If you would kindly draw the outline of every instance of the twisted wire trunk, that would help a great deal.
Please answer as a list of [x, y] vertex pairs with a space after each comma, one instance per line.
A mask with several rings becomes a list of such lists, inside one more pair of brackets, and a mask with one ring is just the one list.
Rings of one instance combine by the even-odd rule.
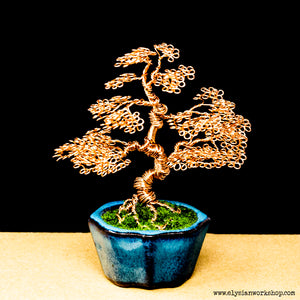
[[[168, 110], [166, 105], [160, 103], [160, 100], [152, 90], [152, 86], [154, 78], [161, 66], [161, 62], [162, 56], [159, 55], [158, 64], [156, 68], [151, 75], [151, 80], [147, 82], [148, 71], [152, 63], [150, 59], [145, 67], [141, 78], [145, 93], [148, 99], [148, 105], [152, 107], [152, 109], [149, 114], [149, 118], [151, 123], [148, 133], [142, 146], [138, 142], [134, 142], [127, 146], [127, 148], [123, 151], [126, 156], [128, 152], [136, 150], [144, 153], [148, 156], [154, 158], [154, 168], [147, 170], [141, 177], [137, 177], [134, 182], [134, 187], [137, 191], [131, 199], [127, 199], [122, 206], [120, 206], [118, 215], [119, 223], [123, 222], [126, 216], [121, 218], [120, 214], [122, 211], [126, 211], [128, 216], [132, 214], [138, 224], [139, 220], [136, 210], [137, 203], [139, 202], [148, 207], [153, 212], [152, 223], [156, 221], [157, 217], [157, 210], [155, 206], [163, 206], [176, 213], [180, 213], [180, 209], [176, 210], [168, 205], [157, 200], [156, 196], [152, 189], [153, 180], [155, 179], [164, 180], [169, 175], [170, 171], [168, 164], [168, 158], [165, 153], [164, 149], [161, 145], [157, 144], [155, 140], [158, 129], [163, 128], [163, 121]], [[159, 230], [165, 228], [166, 224], [161, 226], [157, 226]]]
[[[155, 142], [157, 130], [163, 127], [163, 117], [167, 110], [165, 105], [158, 103], [152, 107], [153, 108], [149, 114], [151, 125], [144, 143], [141, 147], [138, 142], [134, 142], [125, 149], [125, 156], [128, 152], [137, 150], [144, 153], [148, 156], [154, 158], [154, 168], [145, 171], [143, 175], [135, 179], [134, 183], [134, 187], [137, 191], [131, 199], [127, 199], [122, 206], [120, 206], [118, 215], [119, 223], [123, 222], [126, 216], [122, 218], [120, 215], [122, 211], [126, 211], [129, 215], [133, 215], [138, 224], [140, 222], [136, 210], [136, 206], [138, 202], [149, 208], [153, 212], [152, 223], [156, 221], [157, 217], [157, 210], [155, 206], [162, 206], [167, 208], [173, 212], [180, 213], [180, 209], [176, 210], [168, 205], [157, 200], [156, 195], [152, 190], [152, 186], [154, 179], [164, 180], [169, 175], [170, 171], [168, 164], [168, 158], [163, 147]], [[157, 226], [159, 230], [165, 228], [166, 224], [161, 226]]]
[[154, 179], [164, 180], [166, 176], [170, 173], [170, 169], [168, 165], [168, 159], [164, 151], [163, 147], [155, 142], [155, 138], [157, 130], [163, 126], [163, 122], [159, 116], [153, 111], [151, 111], [150, 116], [151, 126], [147, 135], [145, 144], [139, 151], [143, 152], [148, 156], [154, 158], [154, 168], [146, 171], [142, 176], [135, 179], [134, 186], [137, 190], [137, 196], [140, 202], [146, 204], [154, 204], [156, 200], [156, 196], [152, 189], [153, 178]]

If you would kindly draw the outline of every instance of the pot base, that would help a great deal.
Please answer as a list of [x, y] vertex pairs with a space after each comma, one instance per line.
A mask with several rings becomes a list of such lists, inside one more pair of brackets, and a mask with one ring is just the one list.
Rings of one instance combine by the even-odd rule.
[[195, 208], [184, 203], [168, 201], [177, 205], [182, 205], [192, 209], [197, 213], [198, 221], [191, 227], [180, 230], [168, 230], [162, 231], [158, 230], [130, 231], [111, 226], [106, 223], [101, 219], [101, 215], [107, 210], [119, 206], [123, 202], [114, 202], [106, 204], [93, 213], [89, 220], [89, 225], [103, 270], [107, 278], [115, 284], [122, 287], [134, 287], [150, 289], [173, 287], [182, 285], [185, 281], [191, 277], [203, 242], [207, 231], [210, 219], [204, 214]]

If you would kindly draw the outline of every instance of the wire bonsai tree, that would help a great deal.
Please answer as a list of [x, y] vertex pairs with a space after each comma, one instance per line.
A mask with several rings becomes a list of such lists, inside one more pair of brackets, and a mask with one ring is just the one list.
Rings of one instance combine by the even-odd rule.
[[[80, 174], [96, 173], [102, 177], [119, 171], [132, 163], [127, 157], [130, 152], [139, 151], [154, 159], [154, 167], [135, 179], [134, 186], [136, 193], [119, 207], [118, 218], [121, 224], [127, 215], [132, 215], [138, 224], [139, 217], [136, 211], [137, 202], [150, 208], [153, 214], [150, 222], [155, 223], [157, 216], [157, 207], [162, 206], [176, 213], [180, 213], [180, 209], [176, 210], [167, 204], [159, 201], [152, 189], [152, 184], [155, 179], [164, 180], [169, 174], [171, 169], [181, 171], [191, 168], [219, 168], [224, 166], [239, 169], [246, 159], [245, 150], [247, 143], [246, 133], [251, 130], [250, 122], [242, 116], [234, 113], [235, 104], [223, 98], [225, 92], [211, 87], [207, 88], [202, 87], [199, 92], [193, 99], [198, 102], [188, 110], [174, 114], [168, 113], [168, 108], [153, 91], [154, 86], [161, 87], [163, 92], [179, 94], [185, 85], [185, 79], [193, 80], [195, 76], [194, 67], [181, 65], [176, 69], [167, 69], [161, 71], [163, 58], [172, 63], [179, 58], [179, 50], [168, 44], [154, 45], [154, 51], [144, 47], [140, 47], [118, 58], [115, 67], [127, 67], [134, 64], [145, 64], [142, 74], [126, 73], [104, 84], [106, 89], [115, 89], [120, 88], [127, 82], [138, 81], [142, 84], [146, 98], [134, 99], [129, 96], [115, 96], [110, 99], [99, 100], [88, 109], [95, 119], [100, 122], [100, 126], [87, 132], [83, 137], [72, 140], [56, 149], [54, 157], [58, 160], [69, 158], [76, 169], [80, 169]], [[135, 141], [125, 141], [110, 138], [111, 130], [120, 129], [126, 133], [133, 134], [144, 129], [144, 121], [141, 117], [139, 112], [133, 109], [137, 106], [149, 107], [149, 114], [150, 126], [142, 144]], [[155, 141], [158, 130], [162, 128], [164, 124], [168, 124], [171, 129], [177, 130], [182, 139], [174, 145], [174, 150], [168, 157], [162, 146]], [[148, 71], [152, 65], [152, 72]]]

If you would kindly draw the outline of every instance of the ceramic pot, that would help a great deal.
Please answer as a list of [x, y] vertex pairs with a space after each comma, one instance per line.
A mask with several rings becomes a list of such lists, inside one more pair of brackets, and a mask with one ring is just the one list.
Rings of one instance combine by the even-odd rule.
[[172, 201], [168, 202], [187, 207], [193, 210], [197, 213], [198, 221], [188, 228], [177, 230], [126, 230], [115, 227], [108, 224], [102, 220], [101, 216], [105, 211], [119, 207], [124, 202], [118, 201], [108, 203], [102, 206], [91, 215], [89, 221], [89, 226], [104, 273], [108, 279], [118, 286], [127, 287], [137, 287], [150, 289], [159, 288], [175, 287], [180, 285], [190, 278], [194, 270], [208, 227], [210, 220], [206, 215], [197, 209], [184, 203]]

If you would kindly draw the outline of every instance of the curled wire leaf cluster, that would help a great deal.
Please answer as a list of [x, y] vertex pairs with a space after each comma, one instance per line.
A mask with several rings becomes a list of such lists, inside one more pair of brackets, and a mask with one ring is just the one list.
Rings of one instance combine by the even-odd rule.
[[207, 132], [208, 129], [210, 131], [212, 128], [214, 131], [218, 130], [218, 125], [222, 118], [217, 114], [212, 114], [205, 112], [198, 114], [192, 118], [193, 110], [189, 110], [182, 113], [179, 113], [175, 116], [171, 116], [168, 120], [169, 126], [170, 124], [171, 129], [176, 129], [181, 137], [182, 136], [185, 140], [190, 140], [197, 136], [201, 132]]
[[108, 114], [114, 111], [115, 111], [122, 106], [122, 105], [131, 103], [131, 96], [115, 96], [110, 99], [102, 99], [104, 100], [99, 99], [96, 104], [92, 104], [88, 110], [93, 114], [93, 118], [95, 118], [98, 122]]
[[166, 92], [171, 93], [179, 94], [181, 92], [181, 88], [185, 87], [185, 77], [190, 80], [193, 80], [195, 77], [195, 71], [193, 67], [191, 66], [185, 67], [187, 66], [181, 65], [180, 65], [178, 69], [179, 70], [173, 69], [170, 70], [166, 68], [165, 73], [158, 73], [156, 77], [156, 80], [154, 84], [155, 86], [159, 86], [161, 85], [163, 86], [162, 91]]
[[[188, 168], [193, 168], [202, 167], [210, 169], [214, 167], [219, 168], [226, 165], [233, 168], [239, 169], [246, 159], [245, 150], [247, 146], [247, 140], [246, 133], [252, 129], [249, 121], [243, 117], [235, 114], [233, 110], [235, 106], [232, 102], [223, 99], [224, 91], [211, 88], [201, 88], [202, 94], [198, 94], [194, 99], [202, 102], [189, 110], [169, 117], [168, 122], [172, 129], [176, 129], [179, 133], [186, 141], [179, 142], [175, 146], [175, 150], [169, 157], [169, 166], [176, 170], [185, 170]], [[203, 112], [196, 110], [207, 106], [209, 112]], [[196, 138], [200, 133], [202, 138]], [[207, 100], [210, 100], [209, 104]]]
[[96, 104], [92, 105], [89, 110], [93, 115], [93, 117], [99, 121], [103, 119], [103, 123], [101, 125], [105, 131], [109, 132], [113, 129], [119, 128], [124, 130], [124, 132], [133, 134], [137, 131], [141, 131], [145, 128], [143, 127], [144, 121], [140, 116], [140, 112], [136, 112], [132, 113], [130, 109], [131, 105], [142, 105], [144, 99], [137, 99], [131, 100], [130, 96], [116, 96], [107, 101], [107, 99], [101, 100], [99, 99]]
[[151, 61], [149, 57], [149, 56], [154, 55], [156, 55], [156, 52], [150, 50], [150, 49], [144, 47], [140, 47], [137, 49], [133, 49], [131, 53], [128, 53], [121, 57], [117, 58], [117, 63], [115, 63], [114, 67], [119, 67], [121, 66], [126, 67], [130, 65], [140, 63], [147, 62]]
[[161, 51], [164, 56], [168, 57], [168, 61], [172, 63], [174, 60], [179, 58], [180, 57], [180, 53], [179, 49], [175, 48], [173, 45], [165, 43], [161, 43], [163, 44], [155, 45], [154, 44], [154, 48], [157, 50]]
[[144, 128], [143, 123], [144, 125], [144, 120], [140, 117], [140, 113], [136, 111], [136, 112], [132, 113], [128, 107], [124, 107], [124, 108], [118, 110], [112, 113], [104, 119], [104, 121], [103, 128], [106, 130], [111, 129], [115, 129], [119, 128], [124, 130], [125, 133], [129, 133], [132, 134], [136, 132], [137, 131], [142, 131]]
[[139, 80], [140, 78], [141, 77], [137, 77], [135, 73], [125, 73], [110, 81], [105, 84], [105, 88], [108, 89], [110, 88], [115, 89], [123, 87], [124, 83], [126, 82], [130, 82], [134, 80]]
[[122, 148], [116, 145], [119, 142], [123, 142], [116, 140], [112, 140], [110, 136], [105, 135], [100, 128], [95, 128], [95, 129], [87, 132], [83, 137], [72, 140], [56, 149], [54, 157], [57, 157], [57, 160], [71, 158], [71, 161], [74, 165], [74, 169], [80, 169], [80, 174], [89, 174], [90, 172], [94, 172], [103, 177], [110, 173], [114, 173], [124, 168], [129, 165], [131, 161], [129, 159], [123, 160], [123, 152]]

